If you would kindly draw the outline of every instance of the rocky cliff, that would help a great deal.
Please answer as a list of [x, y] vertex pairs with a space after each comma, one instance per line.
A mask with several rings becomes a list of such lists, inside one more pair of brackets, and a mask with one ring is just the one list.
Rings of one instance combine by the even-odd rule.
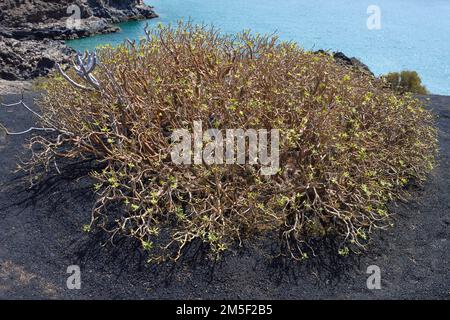
[[76, 38], [98, 33], [110, 32], [118, 30], [111, 24], [131, 20], [157, 17], [152, 8], [144, 4], [143, 0], [4, 0], [0, 5], [0, 35], [20, 39], [41, 39], [45, 38], [60, 39]]
[[67, 62], [73, 52], [61, 40], [83, 37], [101, 33], [113, 32], [119, 29], [113, 24], [130, 20], [145, 19], [153, 18], [157, 16], [151, 7], [144, 4], [143, 0], [0, 0], [0, 79], [13, 80], [25, 80], [40, 76], [45, 75], [52, 69], [56, 62], [61, 63]]

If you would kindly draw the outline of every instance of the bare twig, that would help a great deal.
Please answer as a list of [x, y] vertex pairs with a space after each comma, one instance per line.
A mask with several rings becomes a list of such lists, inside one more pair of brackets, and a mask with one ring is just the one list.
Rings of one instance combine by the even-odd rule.
[[72, 79], [64, 72], [59, 64], [57, 64], [57, 68], [60, 73], [70, 84], [76, 88], [84, 90], [100, 90], [100, 84], [98, 80], [92, 75], [92, 73], [97, 65], [97, 60], [96, 51], [92, 52], [86, 51], [84, 55], [80, 52], [77, 53], [76, 59], [76, 63], [74, 63], [74, 68], [78, 76], [88, 82], [92, 87], [92, 88], [87, 87], [78, 83]]

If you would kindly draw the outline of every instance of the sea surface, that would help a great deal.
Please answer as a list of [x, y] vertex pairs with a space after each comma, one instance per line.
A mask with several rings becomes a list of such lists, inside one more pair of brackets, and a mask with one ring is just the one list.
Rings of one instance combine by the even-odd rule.
[[[425, 85], [432, 93], [450, 95], [450, 0], [153, 0], [145, 2], [154, 6], [160, 17], [149, 21], [150, 25], [174, 23], [181, 19], [214, 25], [226, 33], [233, 33], [248, 29], [261, 33], [276, 33], [281, 39], [297, 41], [304, 49], [341, 51], [350, 56], [355, 56], [368, 65], [373, 72], [378, 75], [393, 71], [406, 70], [416, 70], [420, 75]], [[79, 50], [92, 49], [101, 44], [110, 44], [115, 45], [122, 42], [125, 38], [136, 39], [143, 35], [144, 21], [119, 24], [123, 31], [115, 34], [101, 35], [83, 39], [68, 41], [69, 45]], [[368, 20], [373, 22], [380, 21], [379, 28], [369, 29], [367, 24]], [[374, 16], [379, 8], [380, 19]]]

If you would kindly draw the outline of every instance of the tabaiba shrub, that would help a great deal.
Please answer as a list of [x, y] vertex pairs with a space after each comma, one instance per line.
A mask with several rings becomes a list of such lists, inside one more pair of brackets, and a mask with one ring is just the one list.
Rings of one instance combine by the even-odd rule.
[[401, 93], [403, 92], [407, 92], [424, 95], [429, 93], [425, 86], [422, 85], [422, 82], [420, 77], [416, 71], [409, 71], [405, 70], [405, 71], [389, 73], [381, 77], [386, 80], [386, 81], [391, 88]]
[[[330, 55], [305, 51], [293, 43], [280, 41], [276, 38], [244, 32], [236, 35], [224, 35], [213, 28], [182, 23], [177, 26], [160, 26], [147, 32], [147, 38], [134, 43], [129, 41], [115, 48], [108, 46], [97, 49], [99, 63], [93, 74], [98, 88], [84, 78], [84, 90], [56, 74], [44, 84], [46, 92], [40, 103], [45, 124], [53, 123], [61, 133], [56, 137], [35, 136], [30, 143], [34, 153], [30, 163], [30, 171], [62, 160], [93, 157], [103, 164], [103, 169], [92, 172], [97, 199], [90, 224], [85, 230], [99, 226], [114, 235], [126, 235], [139, 240], [153, 262], [179, 257], [188, 244], [195, 240], [206, 243], [213, 254], [220, 254], [235, 245], [269, 235], [284, 244], [283, 252], [295, 259], [303, 259], [313, 254], [312, 240], [330, 237], [341, 238], [340, 255], [366, 248], [372, 232], [388, 227], [391, 222], [386, 203], [401, 197], [409, 180], [422, 181], [433, 167], [437, 144], [432, 114], [424, 109], [420, 101], [407, 94], [400, 95], [386, 88], [382, 81], [336, 63]], [[280, 168], [273, 176], [260, 175], [261, 166], [244, 164], [174, 164], [170, 156], [173, 145], [169, 135], [176, 129], [183, 128], [192, 132], [194, 121], [202, 121], [204, 128], [278, 129], [280, 133]], [[78, 79], [74, 70], [67, 72], [67, 78]]]

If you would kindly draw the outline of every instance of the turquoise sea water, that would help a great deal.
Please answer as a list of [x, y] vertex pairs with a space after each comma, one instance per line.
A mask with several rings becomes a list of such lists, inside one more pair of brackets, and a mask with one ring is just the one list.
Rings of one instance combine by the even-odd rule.
[[[450, 0], [152, 0], [146, 2], [154, 6], [160, 18], [149, 21], [151, 26], [160, 23], [173, 23], [180, 19], [190, 19], [194, 22], [212, 24], [219, 28], [224, 32], [237, 32], [248, 29], [261, 33], [276, 33], [284, 40], [294, 40], [307, 49], [329, 49], [335, 51], [342, 51], [347, 55], [357, 57], [367, 64], [375, 74], [379, 74], [407, 69], [416, 70], [421, 76], [424, 83], [432, 93], [450, 95]], [[67, 42], [76, 49], [91, 49], [100, 44], [118, 44], [126, 38], [137, 38], [143, 35], [144, 21], [121, 24], [122, 32], [114, 34], [98, 36]], [[366, 23], [369, 16], [367, 12], [369, 5], [378, 5], [381, 11], [381, 30], [368, 30]]]

